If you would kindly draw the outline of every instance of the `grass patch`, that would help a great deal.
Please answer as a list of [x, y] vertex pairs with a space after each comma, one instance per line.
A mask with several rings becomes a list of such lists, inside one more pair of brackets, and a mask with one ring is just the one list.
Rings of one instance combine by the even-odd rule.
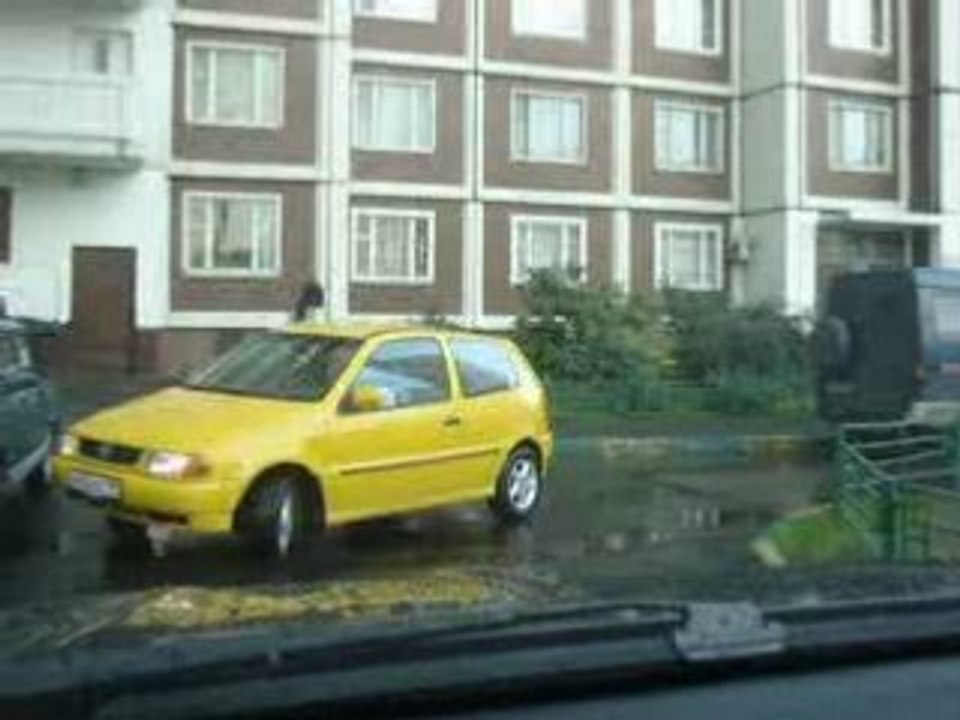
[[754, 543], [753, 549], [766, 564], [774, 565], [819, 564], [864, 561], [873, 558], [872, 550], [863, 539], [840, 515], [833, 505], [825, 505], [798, 513], [775, 523]]

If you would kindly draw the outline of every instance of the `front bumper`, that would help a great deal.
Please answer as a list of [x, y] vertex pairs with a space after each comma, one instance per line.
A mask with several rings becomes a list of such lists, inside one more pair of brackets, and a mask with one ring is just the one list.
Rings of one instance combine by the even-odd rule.
[[232, 494], [227, 483], [217, 478], [183, 481], [161, 480], [144, 475], [137, 466], [121, 466], [75, 457], [58, 457], [54, 463], [54, 477], [58, 486], [66, 488], [69, 476], [77, 472], [116, 483], [120, 491], [120, 500], [113, 502], [97, 502], [78, 496], [70, 495], [103, 507], [110, 516], [145, 525], [161, 525], [202, 534], [218, 534], [232, 531]]

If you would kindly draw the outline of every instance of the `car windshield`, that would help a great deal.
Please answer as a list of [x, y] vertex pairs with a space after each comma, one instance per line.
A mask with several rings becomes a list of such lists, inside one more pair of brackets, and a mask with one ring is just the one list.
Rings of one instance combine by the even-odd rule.
[[[269, 644], [389, 626], [406, 629], [620, 603], [746, 604], [768, 610], [960, 592], [960, 0], [0, 0], [0, 720], [4, 720], [4, 666], [31, 652], [65, 659], [48, 675], [103, 679], [138, 663], [70, 655], [75, 648], [165, 652], [167, 637], [216, 644], [225, 636]], [[244, 667], [311, 674], [305, 660], [272, 647]], [[139, 678], [61, 695], [108, 699], [116, 689], [163, 685]], [[409, 676], [428, 676], [419, 661], [446, 653], [410, 645]], [[478, 640], [475, 651], [503, 674], [491, 687], [507, 686], [509, 670]], [[380, 660], [375, 645], [349, 656]]]
[[248, 338], [207, 367], [193, 374], [184, 384], [189, 389], [203, 391], [302, 401], [322, 399], [336, 381], [359, 347], [360, 342], [350, 339], [279, 333], [267, 333]]

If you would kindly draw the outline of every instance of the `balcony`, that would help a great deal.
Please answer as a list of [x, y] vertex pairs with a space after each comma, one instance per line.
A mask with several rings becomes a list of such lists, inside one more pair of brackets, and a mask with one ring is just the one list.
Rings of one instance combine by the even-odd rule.
[[141, 159], [133, 108], [133, 90], [128, 82], [88, 77], [36, 77], [0, 76], [0, 161], [5, 159], [32, 164], [61, 165], [86, 168], [127, 169], [137, 166]]

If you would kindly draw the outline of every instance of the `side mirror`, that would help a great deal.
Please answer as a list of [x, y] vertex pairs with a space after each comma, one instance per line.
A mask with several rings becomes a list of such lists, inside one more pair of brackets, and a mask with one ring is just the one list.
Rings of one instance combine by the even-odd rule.
[[381, 389], [371, 385], [362, 385], [351, 390], [347, 397], [346, 407], [350, 412], [361, 413], [378, 412], [388, 409], [391, 405], [387, 396]]

